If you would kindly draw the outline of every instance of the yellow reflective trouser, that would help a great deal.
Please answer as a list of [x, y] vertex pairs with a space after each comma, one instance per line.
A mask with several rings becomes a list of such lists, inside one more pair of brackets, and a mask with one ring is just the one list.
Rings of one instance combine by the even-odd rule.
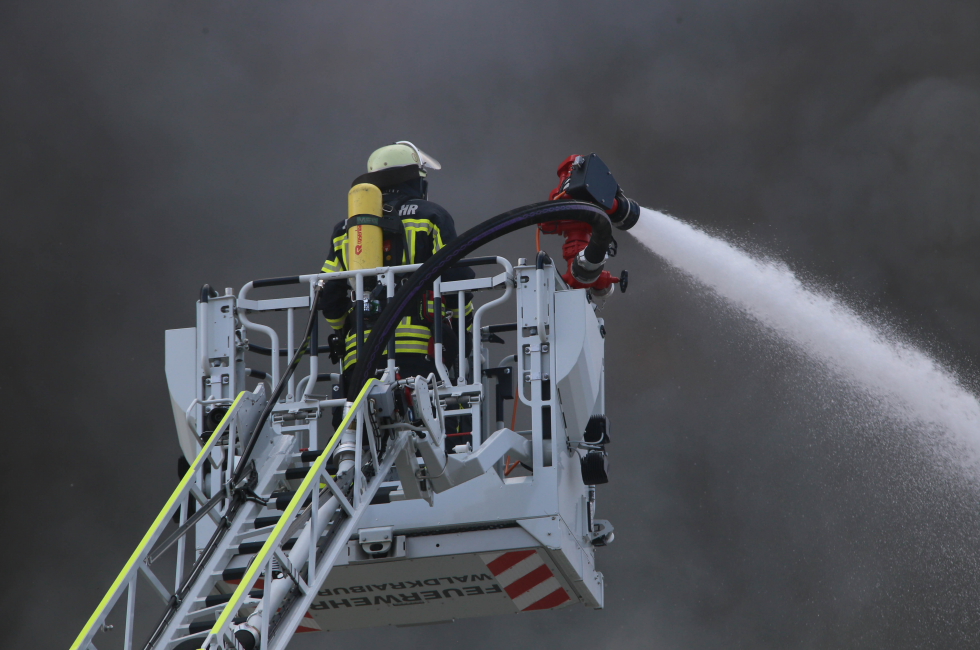
[[[395, 339], [395, 355], [406, 354], [427, 354], [429, 340], [432, 332], [428, 326], [412, 324], [409, 318], [404, 318], [396, 328]], [[345, 354], [343, 365], [345, 371], [356, 363], [357, 357], [356, 331], [352, 330], [347, 335], [345, 339]], [[364, 333], [364, 340], [366, 341], [371, 331], [367, 329]]]
[[[458, 310], [449, 308], [444, 304], [443, 307], [443, 317], [455, 320], [459, 318]], [[428, 314], [434, 314], [435, 310], [435, 301], [431, 299], [426, 302]], [[473, 313], [474, 309], [472, 301], [465, 304], [465, 316], [469, 316]]]

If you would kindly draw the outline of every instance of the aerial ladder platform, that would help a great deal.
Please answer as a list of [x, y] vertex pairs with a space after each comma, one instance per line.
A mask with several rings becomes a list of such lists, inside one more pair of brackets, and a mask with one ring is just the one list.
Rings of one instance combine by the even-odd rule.
[[[544, 251], [533, 260], [464, 256], [490, 239], [520, 227], [590, 223], [604, 262], [610, 244], [608, 208], [568, 197], [511, 211], [467, 232], [425, 264], [369, 268], [251, 281], [238, 291], [201, 289], [195, 327], [166, 331], [166, 372], [184, 470], [180, 481], [72, 645], [71, 650], [284, 649], [296, 633], [445, 622], [472, 617], [553, 609], [574, 605], [603, 607], [603, 579], [595, 564], [595, 549], [613, 541], [612, 524], [595, 517], [596, 490], [607, 478], [604, 348], [606, 330], [597, 308], [609, 288], [572, 286], [599, 276], [595, 263], [572, 259], [564, 277]], [[339, 366], [328, 372], [329, 345], [321, 347], [316, 298], [328, 279], [350, 282], [361, 360], [346, 385]], [[407, 305], [421, 295], [434, 302], [434, 373], [402, 377], [395, 359], [392, 333]], [[477, 270], [473, 279], [442, 281], [445, 270], [464, 266]], [[463, 308], [444, 311], [444, 299], [453, 294], [456, 305], [479, 304], [468, 320]], [[527, 429], [516, 428], [518, 404]], [[258, 297], [272, 286], [279, 297]], [[446, 347], [461, 351], [448, 360]]]

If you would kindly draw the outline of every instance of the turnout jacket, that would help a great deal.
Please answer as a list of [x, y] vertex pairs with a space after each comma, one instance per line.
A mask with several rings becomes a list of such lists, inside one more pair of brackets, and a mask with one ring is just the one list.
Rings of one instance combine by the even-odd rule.
[[[456, 237], [455, 225], [449, 213], [438, 204], [416, 196], [414, 192], [388, 190], [383, 195], [384, 216], [400, 219], [403, 235], [384, 230], [384, 265], [390, 266], [422, 263]], [[321, 293], [319, 307], [327, 322], [344, 336], [345, 350], [342, 365], [344, 372], [357, 362], [356, 325], [354, 321], [350, 285], [346, 279], [328, 280]], [[430, 353], [433, 305], [431, 298], [413, 307], [396, 328], [395, 341], [396, 357], [406, 354], [425, 355]], [[332, 235], [332, 244], [322, 268], [323, 273], [348, 271], [347, 256], [347, 221], [343, 220], [335, 226]], [[457, 280], [475, 277], [471, 268], [450, 269], [442, 280]], [[444, 296], [444, 317], [457, 318], [457, 296]], [[473, 307], [468, 295], [464, 314], [468, 326]], [[370, 333], [370, 322], [367, 322], [364, 333], [365, 341]]]

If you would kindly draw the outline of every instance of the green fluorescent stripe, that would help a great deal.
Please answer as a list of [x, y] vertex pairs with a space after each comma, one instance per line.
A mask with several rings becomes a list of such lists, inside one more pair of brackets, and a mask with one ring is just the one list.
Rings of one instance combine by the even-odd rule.
[[404, 331], [397, 331], [396, 334], [396, 339], [408, 339], [423, 340], [427, 341], [431, 336], [430, 332]]
[[231, 416], [235, 411], [246, 392], [241, 391], [223, 418], [206, 445], [202, 449], [146, 533], [106, 594], [69, 650], [80, 650], [83, 644], [90, 640], [89, 635], [118, 595], [136, 564], [152, 542], [159, 529], [163, 527], [172, 514], [171, 509], [182, 496], [198, 468], [219, 438]]
[[428, 352], [428, 348], [427, 344], [419, 345], [409, 345], [396, 345], [396, 354], [409, 353], [425, 354]]
[[[211, 630], [207, 642], [216, 637], [222, 629], [231, 619], [257, 578], [259, 572], [272, 552], [288, 523], [300, 508], [311, 485], [326, 463], [328, 457], [355, 415], [361, 402], [365, 400], [370, 388], [379, 381], [371, 378], [364, 386], [328, 444], [312, 466], [262, 548], [253, 560], [227, 605]], [[271, 588], [271, 579], [265, 588]]]

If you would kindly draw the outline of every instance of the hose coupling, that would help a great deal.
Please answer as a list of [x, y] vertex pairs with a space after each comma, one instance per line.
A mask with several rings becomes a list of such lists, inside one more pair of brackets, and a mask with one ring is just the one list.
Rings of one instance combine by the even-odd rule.
[[621, 230], [628, 230], [636, 224], [639, 218], [640, 208], [637, 202], [626, 197], [621, 188], [617, 192], [615, 209], [609, 215], [612, 225]]
[[592, 284], [598, 280], [604, 268], [605, 259], [597, 263], [588, 261], [584, 250], [578, 253], [571, 264], [571, 272], [573, 277], [579, 282], [586, 285]]
[[248, 622], [245, 622], [235, 627], [234, 632], [234, 636], [238, 646], [244, 650], [254, 650], [259, 647], [260, 635], [259, 630]]
[[611, 295], [615, 290], [615, 284], [612, 283], [607, 286], [602, 288], [591, 288], [590, 290], [594, 298], [605, 298]]
[[338, 474], [343, 472], [353, 466], [356, 453], [356, 431], [353, 429], [346, 429], [341, 436], [340, 442], [333, 453], [333, 457], [338, 467]]

